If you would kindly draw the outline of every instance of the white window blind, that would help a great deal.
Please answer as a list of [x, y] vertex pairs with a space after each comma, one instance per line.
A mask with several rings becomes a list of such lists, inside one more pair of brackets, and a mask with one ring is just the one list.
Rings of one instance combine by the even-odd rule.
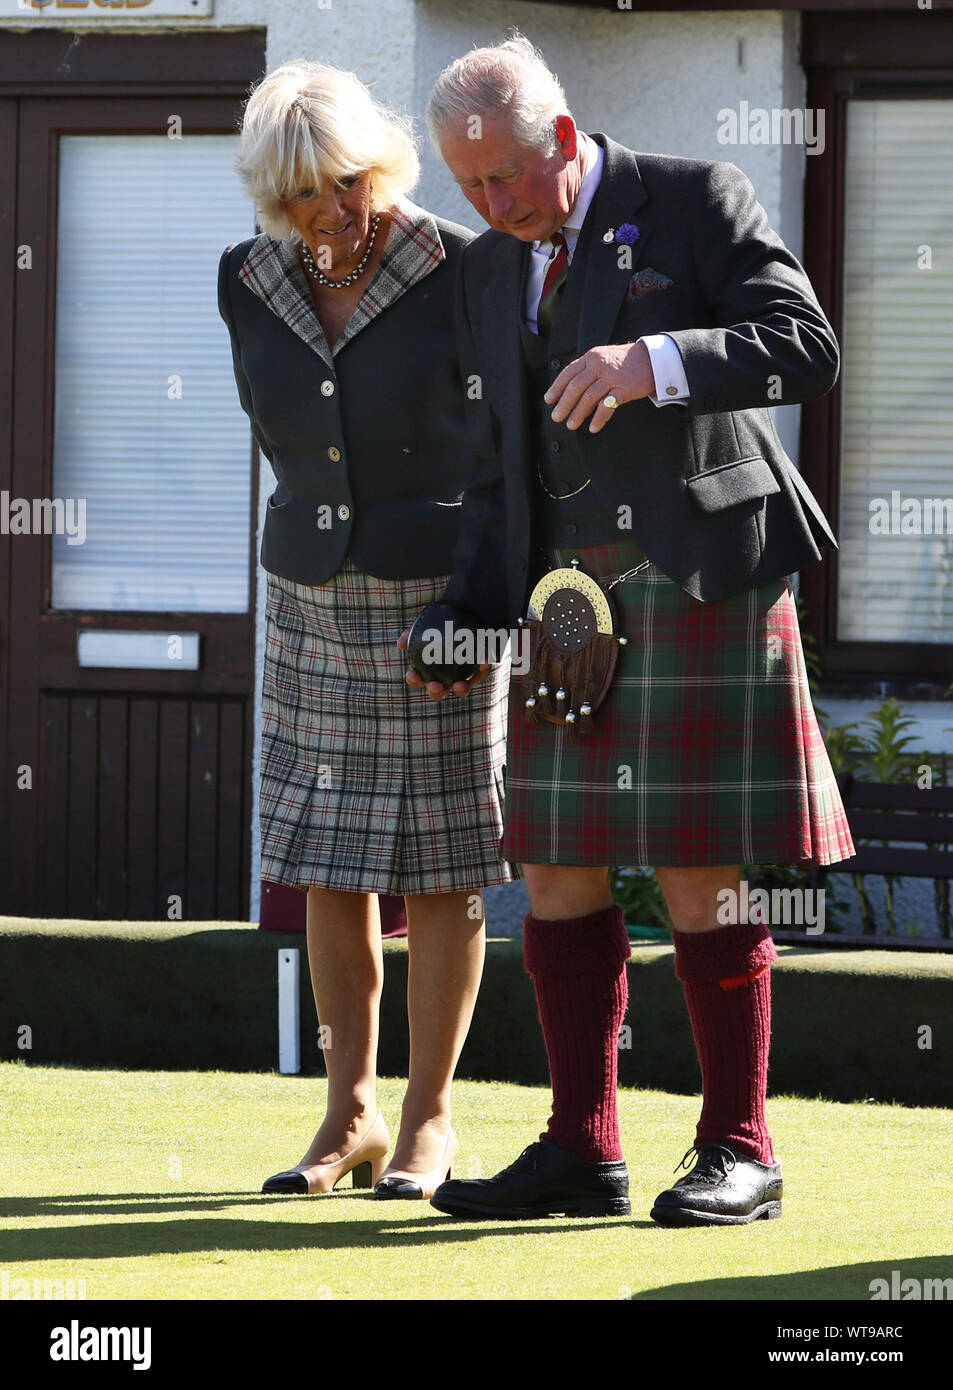
[[60, 166], [55, 367], [54, 493], [59, 498], [86, 499], [86, 541], [70, 544], [66, 534], [53, 537], [52, 605], [69, 609], [225, 612], [248, 610], [251, 435], [236, 398], [228, 334], [216, 307], [217, 262], [226, 244], [254, 234], [254, 213], [233, 168], [237, 136], [187, 134], [179, 140], [160, 135], [62, 136]]
[[953, 357], [953, 99], [910, 99], [856, 99], [848, 103], [845, 212], [841, 494], [838, 635], [842, 640], [953, 643], [953, 395], [949, 368]]

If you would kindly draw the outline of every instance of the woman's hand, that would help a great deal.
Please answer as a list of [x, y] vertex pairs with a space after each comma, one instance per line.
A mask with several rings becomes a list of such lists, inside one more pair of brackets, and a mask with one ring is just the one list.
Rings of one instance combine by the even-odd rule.
[[[490, 664], [482, 663], [468, 680], [454, 682], [452, 686], [448, 687], [437, 681], [426, 682], [415, 669], [409, 668], [405, 674], [405, 682], [414, 689], [425, 688], [430, 698], [436, 700], [442, 700], [451, 689], [457, 696], [464, 697], [468, 695], [472, 686], [486, 679], [491, 669]], [[407, 650], [409, 634], [411, 629], [407, 628], [402, 632], [397, 640], [397, 647], [403, 651]]]

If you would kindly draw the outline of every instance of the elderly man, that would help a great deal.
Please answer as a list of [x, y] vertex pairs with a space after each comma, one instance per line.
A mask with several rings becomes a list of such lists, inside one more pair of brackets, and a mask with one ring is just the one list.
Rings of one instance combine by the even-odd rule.
[[[432, 1199], [438, 1210], [470, 1217], [627, 1214], [630, 1204], [616, 1111], [618, 1033], [626, 1007], [627, 932], [608, 883], [607, 865], [653, 865], [672, 920], [676, 973], [683, 986], [701, 1068], [703, 1100], [690, 1171], [657, 1198], [651, 1216], [666, 1225], [737, 1224], [781, 1215], [781, 1175], [764, 1114], [770, 1032], [770, 962], [777, 956], [768, 925], [740, 909], [740, 863], [837, 863], [854, 849], [811, 703], [788, 575], [837, 545], [822, 511], [780, 446], [767, 406], [808, 400], [829, 391], [838, 375], [838, 345], [803, 270], [771, 228], [747, 178], [734, 165], [638, 153], [578, 130], [557, 80], [528, 41], [519, 35], [498, 47], [471, 51], [440, 74], [427, 112], [431, 130], [459, 187], [490, 228], [464, 251], [457, 304], [478, 466], [464, 499], [464, 527], [448, 598], [468, 604], [489, 627], [513, 626], [546, 572], [564, 570], [535, 591], [534, 639], [561, 671], [585, 614], [610, 615], [593, 641], [626, 643], [585, 667], [589, 683], [551, 692], [539, 673], [510, 687], [505, 856], [521, 863], [532, 902], [523, 940], [550, 1064], [554, 1106], [546, 1133], [493, 1179], [445, 1182]], [[557, 598], [577, 625], [566, 647], [553, 620]], [[572, 562], [595, 582], [574, 598]]]

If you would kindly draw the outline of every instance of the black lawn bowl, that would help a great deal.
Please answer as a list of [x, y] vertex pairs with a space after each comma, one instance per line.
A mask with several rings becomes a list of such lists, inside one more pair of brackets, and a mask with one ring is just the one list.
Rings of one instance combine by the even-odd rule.
[[407, 655], [413, 668], [427, 681], [437, 681], [449, 687], [456, 681], [465, 681], [476, 672], [478, 663], [475, 659], [477, 652], [478, 619], [472, 611], [462, 605], [442, 600], [430, 605], [421, 612], [413, 624], [408, 638]]

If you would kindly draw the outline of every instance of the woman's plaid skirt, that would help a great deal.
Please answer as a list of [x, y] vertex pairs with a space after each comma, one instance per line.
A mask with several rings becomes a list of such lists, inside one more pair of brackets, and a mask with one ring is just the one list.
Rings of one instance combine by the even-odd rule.
[[[785, 578], [718, 602], [702, 604], [653, 567], [611, 589], [619, 632], [627, 636], [607, 698], [593, 716], [591, 733], [569, 739], [564, 726], [526, 722], [526, 711], [515, 697], [510, 700], [507, 754], [505, 854], [516, 862], [600, 866], [697, 866], [839, 862], [854, 852], [847, 819], [812, 705], [794, 600]], [[604, 580], [616, 577], [646, 558], [631, 542], [549, 552], [552, 565], [567, 565], [577, 555], [585, 572]]]
[[439, 702], [405, 684], [406, 656], [395, 647], [396, 639], [426, 605], [442, 595], [447, 577], [390, 580], [373, 577], [347, 561], [325, 585], [309, 586], [268, 575], [260, 795], [262, 878], [298, 888], [315, 885], [346, 891], [417, 894], [472, 890], [511, 880], [514, 870], [501, 856], [502, 786], [508, 667], [500, 666], [465, 699], [450, 696]]

